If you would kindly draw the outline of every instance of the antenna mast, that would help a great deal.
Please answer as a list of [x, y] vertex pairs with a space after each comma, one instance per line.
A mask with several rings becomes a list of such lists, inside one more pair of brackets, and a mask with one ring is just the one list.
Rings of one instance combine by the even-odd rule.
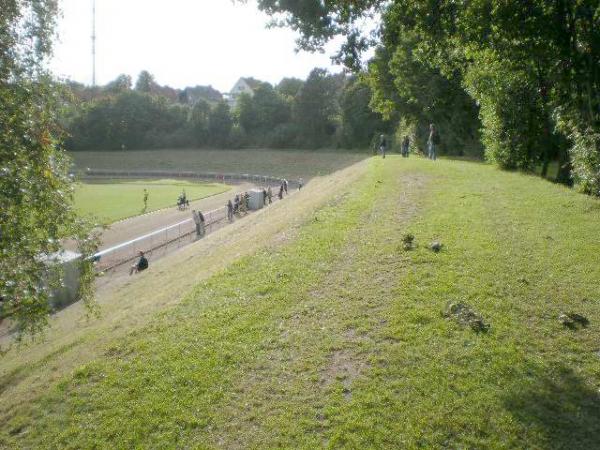
[[95, 4], [96, 4], [95, 0], [92, 0], [92, 38], [91, 36], [92, 42], [92, 57], [93, 61], [92, 62], [93, 66], [92, 75], [92, 86], [95, 87], [96, 85], [96, 11]]

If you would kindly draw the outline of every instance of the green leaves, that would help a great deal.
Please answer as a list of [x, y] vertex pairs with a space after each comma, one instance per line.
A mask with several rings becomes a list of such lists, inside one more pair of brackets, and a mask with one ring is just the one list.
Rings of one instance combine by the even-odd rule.
[[[66, 240], [85, 241], [89, 227], [78, 219], [72, 209], [71, 182], [68, 176], [69, 160], [59, 146], [58, 137], [59, 131], [56, 119], [56, 96], [52, 84], [42, 66], [51, 48], [51, 38], [56, 12], [56, 1], [39, 1], [3, 2], [0, 20], [0, 88], [0, 321], [7, 320], [20, 337], [41, 331], [46, 324], [51, 308], [49, 301], [52, 291], [62, 285], [61, 273], [52, 269], [47, 260], [49, 255], [60, 250]], [[84, 258], [94, 251], [94, 245], [87, 244], [80, 246]], [[82, 288], [89, 290], [91, 283], [89, 279]]]

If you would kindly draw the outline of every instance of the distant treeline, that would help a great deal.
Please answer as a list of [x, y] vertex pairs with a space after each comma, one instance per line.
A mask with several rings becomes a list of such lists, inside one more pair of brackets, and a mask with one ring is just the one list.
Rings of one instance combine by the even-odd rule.
[[[285, 78], [276, 86], [253, 79], [253, 94], [241, 94], [232, 108], [219, 92], [210, 87], [200, 86], [178, 90], [157, 84], [151, 74], [142, 71], [134, 87], [130, 77], [123, 75], [105, 86], [93, 88], [73, 83], [64, 84], [67, 93], [62, 123], [67, 133], [65, 143], [71, 151], [167, 148], [194, 148], [209, 147], [232, 148], [258, 147], [269, 148], [334, 148], [373, 149], [378, 135], [384, 132], [393, 144], [396, 140], [394, 136], [398, 124], [386, 120], [371, 108], [372, 90], [360, 75], [331, 74], [322, 69], [313, 69], [306, 81], [294, 78]], [[462, 155], [466, 149], [471, 156], [482, 156], [482, 147], [470, 142], [466, 145], [459, 139], [447, 139], [441, 152]], [[477, 136], [475, 112], [472, 135]], [[417, 140], [424, 139], [423, 133], [415, 135]]]
[[370, 89], [356, 77], [332, 75], [321, 69], [314, 69], [306, 81], [293, 78], [285, 78], [276, 86], [254, 80], [253, 94], [241, 93], [232, 109], [220, 93], [212, 88], [201, 86], [179, 90], [157, 84], [148, 72], [142, 72], [133, 88], [130, 77], [123, 75], [105, 86], [93, 88], [71, 83], [66, 84], [68, 101], [62, 117], [67, 134], [65, 145], [71, 151], [164, 148], [215, 147], [233, 148], [254, 147], [281, 148], [308, 148], [331, 147], [368, 148], [377, 133], [390, 133], [391, 126], [369, 107], [371, 95]]

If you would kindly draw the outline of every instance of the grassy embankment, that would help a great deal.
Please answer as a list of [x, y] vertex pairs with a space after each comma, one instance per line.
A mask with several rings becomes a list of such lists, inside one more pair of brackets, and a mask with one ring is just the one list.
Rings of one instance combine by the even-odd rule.
[[[199, 183], [182, 180], [104, 180], [100, 182], [92, 182], [80, 183], [77, 187], [75, 193], [75, 207], [83, 215], [92, 215], [104, 222], [109, 223], [146, 212], [150, 212], [170, 206], [176, 205], [179, 195], [185, 190], [187, 198], [191, 201], [200, 199], [227, 191], [231, 188], [227, 185], [216, 183]], [[145, 211], [143, 204], [144, 188], [148, 193], [148, 203]]]
[[71, 153], [77, 170], [88, 168], [100, 169], [153, 170], [175, 170], [222, 173], [243, 173], [285, 177], [291, 180], [300, 177], [309, 178], [315, 176], [328, 174], [362, 160], [370, 155], [364, 152], [337, 150], [320, 150], [316, 151], [294, 150], [245, 149], [241, 150], [177, 149], [149, 150], [101, 152], [96, 151]]
[[[532, 177], [498, 171], [489, 166], [474, 163], [390, 158], [372, 160], [367, 174], [345, 196], [316, 212], [291, 241], [243, 259], [196, 287], [180, 305], [111, 346], [101, 358], [84, 365], [29, 403], [15, 406], [0, 428], [4, 445], [78, 448], [101, 447], [320, 447], [595, 448], [600, 434], [600, 368], [598, 319], [600, 311], [600, 245], [595, 238], [600, 225], [600, 202]], [[487, 333], [476, 333], [440, 315], [448, 301], [467, 301], [491, 326]], [[556, 320], [561, 311], [575, 311], [590, 318], [590, 327], [573, 331], [565, 328]], [[417, 249], [404, 251], [400, 240], [407, 230], [416, 235]], [[438, 255], [428, 250], [428, 242], [439, 238], [445, 246]]]

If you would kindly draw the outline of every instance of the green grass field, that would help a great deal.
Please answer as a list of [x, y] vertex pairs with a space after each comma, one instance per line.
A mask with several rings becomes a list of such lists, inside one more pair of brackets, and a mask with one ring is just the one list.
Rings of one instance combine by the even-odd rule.
[[[180, 194], [185, 190], [187, 197], [190, 201], [200, 199], [226, 191], [231, 188], [223, 184], [213, 183], [198, 183], [181, 180], [106, 180], [101, 182], [88, 182], [79, 184], [75, 192], [75, 206], [78, 212], [84, 215], [92, 215], [105, 222], [110, 223], [125, 218], [175, 205]], [[147, 208], [144, 212], [144, 188], [149, 192]]]
[[364, 159], [370, 155], [364, 152], [337, 150], [308, 151], [304, 150], [274, 150], [260, 149], [226, 150], [194, 149], [187, 150], [177, 149], [165, 150], [144, 150], [120, 152], [71, 152], [77, 170], [93, 169], [154, 170], [180, 170], [204, 172], [253, 174], [277, 176], [293, 179], [298, 177], [309, 178], [313, 176], [328, 174]]
[[[599, 449], [600, 423], [600, 287], [599, 201], [531, 176], [501, 172], [488, 165], [456, 161], [392, 158], [371, 160], [360, 180], [336, 195], [277, 246], [242, 259], [188, 292], [182, 303], [108, 345], [100, 358], [85, 362], [54, 385], [21, 402], [12, 398], [12, 408], [0, 415], [0, 444], [8, 448], [481, 448]], [[467, 302], [491, 327], [480, 334], [442, 315], [448, 302]], [[589, 327], [569, 330], [557, 321], [562, 311], [579, 313], [590, 319]], [[414, 250], [403, 250], [402, 236], [409, 231], [417, 239]], [[43, 364], [60, 366], [61, 353], [44, 358]], [[428, 247], [432, 240], [442, 241], [442, 252], [434, 253]], [[10, 373], [0, 380], [5, 389], [12, 378]]]

